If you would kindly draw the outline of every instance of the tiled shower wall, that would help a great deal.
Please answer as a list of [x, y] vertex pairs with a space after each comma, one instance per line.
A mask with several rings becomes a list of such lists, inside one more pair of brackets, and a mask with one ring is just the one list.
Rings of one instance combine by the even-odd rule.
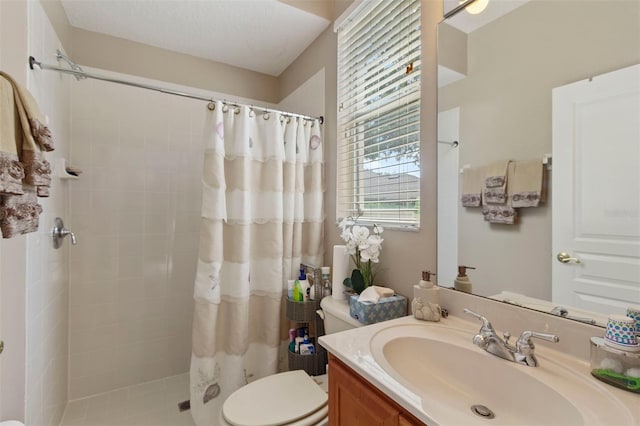
[[70, 251], [70, 348], [69, 395], [71, 400], [133, 384], [188, 372], [191, 349], [192, 297], [197, 255], [201, 195], [202, 141], [211, 114], [203, 102], [95, 80], [84, 80], [73, 83], [71, 91], [72, 142], [71, 163], [85, 171], [78, 180], [70, 182], [70, 218], [68, 225], [77, 235], [79, 244]]
[[[53, 249], [50, 233], [55, 216], [68, 217], [69, 189], [68, 182], [53, 177], [49, 198], [38, 199], [43, 208], [39, 223], [39, 231], [27, 235], [26, 312], [26, 425], [58, 425], [60, 421], [67, 402], [68, 330], [68, 257], [69, 253], [68, 242], [59, 250]], [[57, 159], [69, 156], [70, 116], [70, 90], [71, 78], [54, 72], [28, 71], [28, 87], [45, 115], [54, 138], [55, 150], [45, 155], [53, 165]], [[47, 62], [55, 62], [55, 52], [61, 45], [39, 2], [28, 2], [29, 54]]]

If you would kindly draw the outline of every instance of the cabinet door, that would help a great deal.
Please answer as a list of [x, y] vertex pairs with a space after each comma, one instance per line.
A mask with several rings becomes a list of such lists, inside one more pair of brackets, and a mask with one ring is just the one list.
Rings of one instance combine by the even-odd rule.
[[421, 426], [424, 424], [417, 420], [405, 414], [400, 414], [399, 419], [398, 426]]
[[338, 361], [333, 358], [329, 365], [329, 426], [395, 426], [399, 424], [399, 410], [382, 398], [368, 385], [357, 378]]

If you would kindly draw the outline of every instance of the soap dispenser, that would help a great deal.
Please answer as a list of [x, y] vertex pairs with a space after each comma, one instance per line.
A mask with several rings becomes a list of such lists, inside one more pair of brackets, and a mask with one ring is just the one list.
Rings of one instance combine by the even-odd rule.
[[454, 282], [454, 288], [457, 290], [468, 293], [472, 293], [472, 284], [469, 278], [466, 274], [466, 269], [477, 269], [474, 267], [460, 265], [458, 268], [458, 275]]
[[439, 321], [442, 315], [441, 308], [439, 304], [439, 294], [440, 288], [431, 282], [431, 275], [437, 275], [428, 271], [422, 271], [422, 280], [416, 285], [414, 285], [414, 298], [412, 301], [412, 310], [414, 317], [421, 320], [434, 321]]

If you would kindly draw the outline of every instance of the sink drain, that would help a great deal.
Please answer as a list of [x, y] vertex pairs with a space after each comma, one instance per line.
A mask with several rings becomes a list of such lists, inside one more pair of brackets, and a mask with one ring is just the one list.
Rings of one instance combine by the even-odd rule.
[[491, 410], [487, 407], [483, 405], [473, 405], [470, 407], [472, 412], [477, 415], [484, 418], [488, 419], [492, 419], [496, 416], [495, 415], [492, 410]]

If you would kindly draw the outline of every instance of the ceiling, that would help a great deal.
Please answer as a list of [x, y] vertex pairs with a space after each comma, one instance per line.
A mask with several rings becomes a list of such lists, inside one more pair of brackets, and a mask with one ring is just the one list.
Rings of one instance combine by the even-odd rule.
[[271, 75], [277, 76], [300, 55], [331, 22], [327, 19], [277, 0], [61, 0], [70, 24], [75, 27], [215, 61]]

